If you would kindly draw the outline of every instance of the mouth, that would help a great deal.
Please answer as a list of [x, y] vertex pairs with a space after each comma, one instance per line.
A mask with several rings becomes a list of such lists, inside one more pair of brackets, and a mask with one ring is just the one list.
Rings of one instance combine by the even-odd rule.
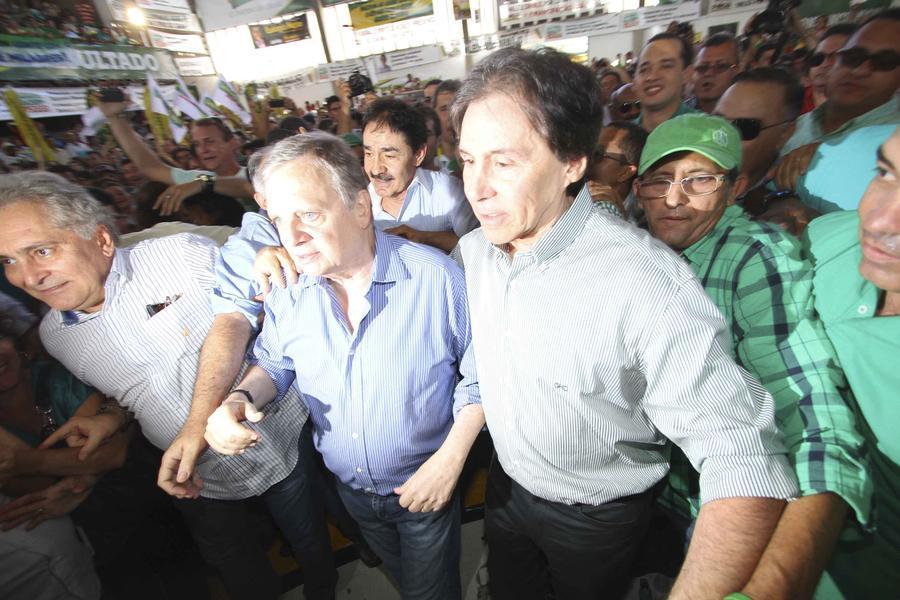
[[476, 213], [476, 217], [483, 226], [488, 226], [495, 225], [501, 222], [505, 217], [505, 213]]
[[653, 84], [645, 87], [644, 90], [647, 95], [651, 96], [655, 95], [659, 93], [664, 89], [662, 85]]
[[302, 265], [304, 264], [308, 264], [313, 261], [318, 257], [320, 253], [316, 251], [312, 251], [301, 254], [295, 254], [293, 255], [295, 262]]
[[870, 242], [861, 242], [862, 250], [865, 258], [871, 262], [878, 263], [892, 263], [900, 261], [900, 256], [881, 247]]
[[63, 289], [69, 282], [65, 282], [48, 288], [42, 289], [36, 289], [35, 291], [39, 294], [46, 296], [54, 295]]

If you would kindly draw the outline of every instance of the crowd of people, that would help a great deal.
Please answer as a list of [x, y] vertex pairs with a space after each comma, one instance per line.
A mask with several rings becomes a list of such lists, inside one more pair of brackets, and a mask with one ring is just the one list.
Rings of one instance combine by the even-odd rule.
[[0, 5], [0, 34], [57, 40], [68, 40], [73, 42], [95, 44], [136, 44], [124, 32], [104, 26], [99, 20], [92, 2], [88, 0], [81, 0], [68, 6], [62, 3], [45, 0], [1, 0]]
[[188, 147], [156, 140], [127, 102], [98, 102], [108, 125], [100, 136], [84, 138], [76, 127], [51, 137], [61, 162], [39, 169], [12, 138], [4, 140], [0, 184], [0, 439], [0, 596], [14, 598], [209, 598], [206, 572], [214, 572], [230, 598], [276, 598], [283, 590], [266, 552], [276, 529], [300, 566], [306, 598], [335, 598], [337, 575], [327, 524], [334, 523], [368, 566], [382, 565], [404, 599], [460, 599], [461, 480], [477, 440], [490, 441], [484, 520], [489, 594], [494, 600], [707, 598], [714, 600], [890, 598], [900, 589], [900, 449], [897, 444], [900, 337], [900, 10], [891, 7], [860, 22], [772, 33], [751, 25], [745, 38], [714, 32], [695, 47], [692, 29], [675, 24], [631, 55], [582, 67], [557, 51], [504, 48], [487, 56], [462, 80], [428, 80], [417, 102], [368, 92], [354, 99], [343, 81], [316, 111], [298, 109], [292, 100], [252, 102], [252, 125], [241, 131], [219, 117], [194, 120]]

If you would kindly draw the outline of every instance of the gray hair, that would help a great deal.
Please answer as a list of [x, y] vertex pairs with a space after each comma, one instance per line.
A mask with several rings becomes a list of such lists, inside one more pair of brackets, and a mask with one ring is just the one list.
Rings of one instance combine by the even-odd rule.
[[90, 239], [94, 236], [98, 225], [103, 225], [116, 240], [116, 230], [111, 212], [84, 188], [70, 182], [59, 175], [44, 171], [24, 171], [18, 173], [0, 176], [0, 210], [19, 202], [29, 202], [38, 204], [46, 210], [49, 222], [55, 227], [72, 231], [84, 239]]
[[318, 130], [289, 137], [278, 142], [267, 151], [261, 165], [257, 165], [253, 178], [253, 184], [256, 191], [267, 197], [265, 183], [274, 171], [290, 162], [303, 158], [308, 166], [323, 173], [329, 178], [334, 189], [339, 195], [348, 209], [355, 205], [358, 192], [367, 188], [368, 180], [357, 158], [343, 140], [331, 134]]

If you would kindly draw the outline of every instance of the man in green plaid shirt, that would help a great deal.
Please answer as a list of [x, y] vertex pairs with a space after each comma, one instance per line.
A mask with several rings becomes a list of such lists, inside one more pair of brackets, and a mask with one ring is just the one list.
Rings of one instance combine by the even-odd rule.
[[[745, 190], [747, 179], [738, 175], [741, 157], [741, 137], [734, 125], [718, 117], [702, 114], [679, 116], [663, 123], [650, 134], [640, 160], [636, 192], [647, 215], [650, 232], [688, 261], [707, 292], [720, 309], [731, 329], [731, 346], [735, 360], [757, 378], [774, 397], [777, 421], [792, 459], [802, 495], [788, 505], [755, 572], [737, 598], [804, 598], [812, 595], [839, 536], [849, 511], [863, 527], [869, 522], [872, 486], [867, 476], [864, 450], [842, 371], [835, 364], [834, 351], [813, 309], [811, 264], [801, 255], [799, 241], [775, 226], [751, 220], [733, 200]], [[660, 503], [686, 522], [696, 517], [699, 506], [698, 474], [682, 454], [673, 457], [668, 484]]]

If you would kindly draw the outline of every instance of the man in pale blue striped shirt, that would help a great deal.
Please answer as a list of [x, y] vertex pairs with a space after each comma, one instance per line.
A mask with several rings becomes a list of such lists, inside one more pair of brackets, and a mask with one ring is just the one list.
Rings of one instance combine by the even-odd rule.
[[265, 321], [254, 350], [257, 362], [209, 421], [206, 437], [212, 448], [227, 454], [270, 444], [266, 436], [244, 428], [238, 421], [260, 422], [260, 409], [296, 384], [309, 407], [317, 447], [339, 480], [339, 493], [370, 543], [400, 584], [405, 599], [459, 599], [460, 504], [454, 490], [466, 456], [484, 421], [470, 347], [471, 337], [463, 274], [453, 261], [435, 250], [375, 230], [366, 179], [355, 158], [340, 140], [325, 133], [315, 132], [281, 141], [269, 152], [260, 174], [269, 215], [278, 230], [281, 242], [303, 274], [294, 286], [274, 289], [265, 300]]
[[603, 116], [597, 83], [591, 72], [558, 52], [505, 49], [486, 57], [463, 83], [453, 107], [467, 196], [482, 227], [461, 239], [458, 253], [464, 263], [472, 317], [473, 343], [487, 422], [498, 454], [489, 474], [485, 523], [491, 591], [493, 600], [541, 599], [549, 591], [564, 599], [612, 598], [623, 587], [647, 524], [655, 489], [668, 471], [669, 439], [683, 449], [699, 472], [703, 503], [695, 535], [671, 598], [720, 598], [741, 588], [754, 569], [788, 498], [797, 494], [796, 482], [775, 426], [772, 398], [725, 352], [726, 324], [685, 263], [642, 231], [594, 207], [583, 180]]
[[[0, 178], [0, 258], [9, 281], [51, 307], [41, 325], [41, 337], [46, 349], [74, 375], [117, 401], [135, 416], [149, 442], [165, 450], [178, 435], [189, 414], [199, 351], [213, 318], [209, 295], [214, 283], [213, 269], [218, 249], [210, 239], [185, 234], [144, 242], [129, 248], [117, 248], [115, 235], [103, 207], [81, 188], [47, 172], [28, 172]], [[225, 456], [208, 450], [201, 456], [194, 473], [175, 502], [207, 562], [219, 571], [231, 598], [277, 598], [280, 583], [258, 542], [243, 499], [261, 495], [288, 538], [295, 539], [293, 527], [303, 526], [293, 513], [306, 509], [295, 500], [298, 481], [306, 478], [298, 458], [298, 440], [307, 412], [298, 401], [285, 403], [257, 428], [270, 443], [237, 456]], [[60, 429], [83, 427], [103, 437], [121, 427], [121, 416], [109, 412], [77, 421], [73, 419]], [[333, 587], [321, 596], [333, 598]]]

